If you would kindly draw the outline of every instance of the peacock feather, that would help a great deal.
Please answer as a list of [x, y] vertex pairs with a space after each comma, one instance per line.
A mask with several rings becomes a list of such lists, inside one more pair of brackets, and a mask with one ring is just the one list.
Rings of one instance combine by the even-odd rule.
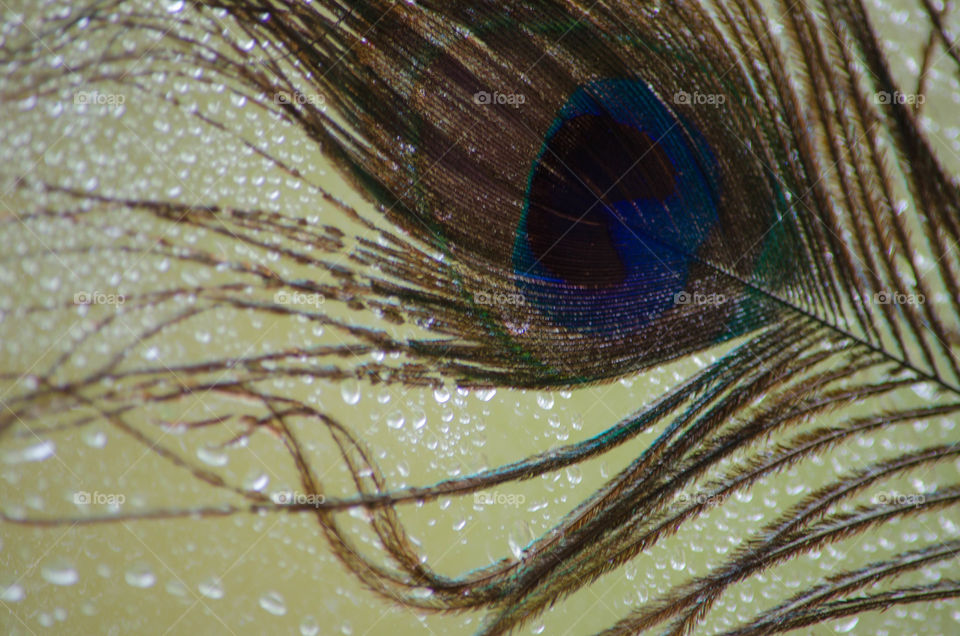
[[[895, 14], [920, 47], [910, 62], [879, 25], [892, 23], [859, 0], [690, 2], [210, 0], [168, 2], [102, 0], [85, 6], [12, 11], [0, 36], [3, 176], [2, 410], [4, 570], [4, 624], [16, 631], [57, 614], [18, 612], [18, 603], [55, 592], [23, 590], [41, 556], [10, 552], [37, 535], [78, 544], [130, 532], [160, 561], [170, 519], [191, 530], [250, 519], [258, 542], [282, 520], [305, 520], [312, 560], [315, 544], [363, 589], [365, 607], [387, 607], [426, 629], [487, 634], [534, 630], [755, 634], [853, 627], [862, 614], [868, 631], [955, 630], [960, 448], [960, 193], [950, 99], [960, 72], [948, 7], [925, 0]], [[453, 504], [456, 511], [524, 529], [506, 545], [464, 535], [430, 556], [434, 521]], [[605, 405], [554, 438], [560, 419], [506, 404], [530, 390], [551, 411], [555, 396]], [[332, 633], [337, 607], [329, 604], [302, 633]], [[249, 615], [220, 616], [212, 629], [254, 632]], [[76, 570], [54, 565], [42, 570], [48, 585], [74, 584]], [[157, 573], [139, 564], [125, 576], [131, 587], [152, 587]], [[362, 393], [386, 406], [369, 420], [353, 408]], [[281, 596], [268, 594], [259, 603], [271, 615], [287, 613]], [[629, 595], [612, 602], [594, 591], [625, 582]], [[452, 421], [457, 407], [477, 395], [480, 412]], [[391, 446], [397, 436], [413, 450], [395, 467]], [[437, 567], [456, 548], [469, 567]], [[190, 607], [220, 597], [209, 581]], [[233, 545], [232, 570], [253, 547]], [[641, 592], [630, 586], [640, 567], [646, 579]], [[168, 629], [168, 615], [140, 629]], [[422, 396], [438, 402], [428, 419]]]

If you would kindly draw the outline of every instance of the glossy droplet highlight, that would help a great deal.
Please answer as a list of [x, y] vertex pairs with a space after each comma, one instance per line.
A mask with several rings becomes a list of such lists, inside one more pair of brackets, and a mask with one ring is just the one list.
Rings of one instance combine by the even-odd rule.
[[360, 402], [361, 394], [359, 384], [355, 379], [347, 379], [341, 383], [340, 392], [341, 390], [341, 396], [344, 402], [349, 405], [355, 405]]
[[316, 618], [311, 615], [307, 615], [300, 623], [300, 632], [302, 636], [317, 636], [319, 633], [319, 624]]
[[70, 564], [62, 560], [56, 560], [42, 567], [41, 571], [41, 575], [44, 580], [55, 585], [64, 586], [69, 586], [75, 584], [79, 579], [76, 569]]
[[853, 617], [834, 623], [834, 631], [838, 633], [849, 633], [855, 628], [860, 618], [854, 615]]
[[156, 582], [156, 577], [150, 566], [146, 564], [136, 564], [126, 571], [124, 577], [128, 585], [138, 588], [148, 588], [153, 586]]
[[441, 387], [434, 390], [434, 397], [438, 404], [445, 404], [449, 400], [451, 396], [449, 391], [445, 387]]
[[3, 457], [4, 462], [14, 464], [18, 463], [43, 461], [51, 457], [55, 454], [55, 444], [49, 440], [45, 440], [18, 450], [12, 450], [4, 452]]
[[226, 453], [220, 449], [218, 449], [201, 446], [197, 451], [197, 457], [206, 464], [215, 467], [220, 467], [225, 466], [228, 462], [228, 457]]
[[281, 616], [285, 615], [287, 611], [283, 597], [278, 592], [269, 592], [260, 597], [259, 602], [262, 609], [276, 616]]
[[0, 601], [8, 603], [18, 602], [24, 599], [26, 596], [22, 587], [18, 584], [15, 583], [7, 586], [0, 586]]
[[264, 473], [257, 473], [250, 476], [244, 483], [244, 487], [248, 490], [259, 492], [263, 491], [269, 483], [269, 476]]
[[85, 430], [82, 436], [85, 444], [92, 448], [104, 448], [107, 442], [107, 435], [103, 431], [95, 430]]
[[211, 599], [221, 599], [224, 595], [224, 591], [222, 583], [219, 579], [210, 579], [204, 582], [203, 582], [198, 585], [198, 591], [204, 596]]
[[403, 415], [400, 411], [393, 411], [387, 416], [386, 421], [387, 425], [393, 429], [399, 429], [403, 427], [405, 423], [405, 419]]

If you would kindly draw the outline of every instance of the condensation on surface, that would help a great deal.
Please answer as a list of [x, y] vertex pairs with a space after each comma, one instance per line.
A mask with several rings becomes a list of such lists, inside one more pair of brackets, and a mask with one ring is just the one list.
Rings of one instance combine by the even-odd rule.
[[[281, 248], [254, 250], [222, 234], [160, 221], [120, 206], [98, 210], [96, 223], [37, 218], [10, 223], [45, 206], [68, 207], [77, 201], [39, 189], [40, 181], [117, 198], [148, 199], [280, 212], [306, 219], [309, 224], [339, 223], [342, 217], [309, 186], [317, 183], [361, 210], [368, 205], [341, 182], [310, 139], [197, 70], [138, 76], [142, 90], [105, 83], [101, 94], [124, 95], [123, 104], [77, 104], [76, 89], [0, 102], [0, 256], [0, 370], [20, 376], [0, 386], [0, 395], [28, 387], [72, 343], [81, 345], [57, 377], [72, 378], [114, 355], [117, 345], [192, 307], [200, 312], [157, 338], [132, 343], [123, 368], [174, 367], [215, 357], [241, 356], [321, 343], [336, 345], [342, 336], [328, 325], [222, 305], [202, 295], [179, 294], [153, 311], [124, 313], [91, 342], [80, 343], [93, 324], [114, 312], [109, 300], [174, 287], [208, 287], [236, 281], [229, 270], [186, 266], [155, 246], [222, 254], [224, 259], [266, 264], [292, 279], [311, 275], [304, 267], [283, 258]], [[465, 634], [477, 629], [482, 616], [414, 613], [370, 593], [331, 555], [314, 519], [308, 515], [258, 514], [32, 528], [0, 523], [0, 628], [5, 633], [136, 633]], [[364, 440], [392, 488], [433, 483], [591, 437], [712, 360], [710, 353], [609, 385], [552, 392], [373, 385], [367, 381], [280, 377], [273, 388], [312, 403], [350, 427]], [[748, 493], [684, 525], [678, 533], [545, 613], [523, 633], [592, 634], [687, 579], [723, 562], [750, 531], [775, 517], [777, 511], [853, 467], [927, 444], [956, 442], [956, 422], [945, 418], [904, 424], [874, 433], [762, 482]], [[11, 517], [69, 517], [239, 503], [105, 422], [62, 430], [54, 420], [1, 441], [0, 506]], [[522, 559], [524, 547], [620, 470], [657, 436], [656, 429], [595, 460], [499, 489], [492, 505], [470, 495], [399, 507], [400, 516], [430, 567], [453, 576], [503, 558]], [[150, 409], [135, 425], [171, 451], [245, 489], [277, 495], [295, 490], [299, 481], [287, 451], [269, 430], [244, 435], [246, 405], [213, 393]], [[852, 568], [922, 541], [960, 536], [960, 518], [929, 514], [842, 542], [731, 587], [708, 617], [705, 634], [731, 627], [839, 569]], [[954, 633], [960, 630], [960, 610], [954, 602], [871, 613], [817, 627], [816, 632], [853, 634]], [[960, 89], [935, 64], [926, 126], [946, 165], [960, 172]], [[324, 428], [311, 421], [291, 421], [328, 493], [352, 494], [350, 476]], [[874, 1], [883, 31], [892, 41], [895, 76], [907, 77], [916, 69], [923, 36], [908, 12]], [[9, 46], [45, 32], [38, 15], [67, 15], [72, 3], [24, 3], [4, 7], [0, 43]], [[952, 464], [885, 483], [891, 492], [920, 493], [954, 481], [960, 465]], [[378, 546], [362, 510], [341, 515], [344, 526], [372, 554]], [[901, 583], [931, 583], [957, 572], [954, 560], [902, 576]], [[205, 414], [238, 414], [226, 426], [186, 430], [181, 423]], [[301, 171], [303, 179], [294, 178], [242, 144], [236, 133]], [[70, 65], [70, 55], [40, 51], [36, 76]], [[150, 43], [120, 36], [113, 46], [131, 51]], [[357, 314], [328, 302], [323, 311], [346, 320]], [[228, 133], [205, 124], [191, 113], [202, 113], [228, 125]], [[103, 303], [72, 304], [76, 294], [101, 294]], [[173, 15], [187, 10], [188, 3], [171, 0], [160, 4]], [[374, 325], [398, 335], [409, 329], [384, 322]], [[78, 55], [95, 45], [79, 39], [70, 51]], [[373, 352], [357, 364], [396, 355]], [[929, 388], [919, 385], [911, 399], [923, 400]], [[49, 309], [28, 314], [17, 310], [28, 305]], [[137, 249], [111, 252], [114, 241]], [[243, 44], [255, 54], [261, 42]]]

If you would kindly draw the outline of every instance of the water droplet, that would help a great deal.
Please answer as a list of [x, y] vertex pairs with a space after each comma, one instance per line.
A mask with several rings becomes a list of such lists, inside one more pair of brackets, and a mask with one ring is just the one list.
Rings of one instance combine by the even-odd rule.
[[508, 538], [508, 545], [511, 552], [516, 559], [519, 560], [523, 557], [523, 548], [517, 541], [512, 534]]
[[403, 415], [400, 411], [394, 411], [387, 416], [386, 422], [389, 427], [393, 429], [399, 429], [403, 427], [405, 422], [405, 419]]
[[414, 419], [413, 420], [413, 425], [415, 430], [419, 430], [425, 426], [427, 421], [426, 415], [422, 409], [416, 408], [413, 412]]
[[102, 431], [91, 429], [84, 430], [82, 437], [84, 442], [89, 446], [93, 448], [103, 448], [107, 442], [107, 435]]
[[676, 571], [682, 571], [686, 568], [685, 559], [684, 555], [680, 552], [672, 555], [670, 560], [672, 568]]
[[228, 462], [228, 455], [219, 449], [212, 449], [206, 446], [202, 446], [197, 449], [197, 457], [202, 461], [210, 466], [219, 467], [225, 466]]
[[18, 463], [43, 461], [54, 455], [55, 451], [55, 444], [49, 440], [45, 440], [22, 449], [5, 451], [3, 456], [4, 462], [13, 464]]
[[434, 397], [438, 404], [444, 404], [449, 400], [451, 396], [449, 391], [445, 387], [441, 387], [434, 390]]
[[271, 614], [278, 616], [282, 616], [286, 614], [286, 606], [283, 598], [278, 592], [269, 592], [260, 597], [259, 603], [262, 608]]
[[198, 585], [198, 591], [204, 596], [211, 599], [220, 599], [224, 596], [224, 592], [221, 581], [218, 579], [210, 579], [210, 580], [203, 582]]
[[858, 623], [859, 617], [855, 616], [851, 618], [846, 620], [838, 621], [834, 624], [834, 630], [839, 633], [847, 633], [851, 631]]
[[264, 473], [257, 473], [249, 477], [244, 483], [244, 487], [248, 490], [259, 492], [265, 489], [269, 482], [269, 476]]
[[553, 408], [554, 404], [554, 396], [549, 393], [542, 393], [537, 396], [537, 402], [540, 407], [545, 410], [549, 410]]
[[341, 396], [345, 403], [349, 405], [355, 405], [359, 402], [361, 397], [359, 383], [353, 379], [347, 379], [341, 383]]
[[300, 632], [302, 636], [316, 636], [319, 632], [319, 625], [315, 617], [308, 615], [300, 622]]
[[496, 389], [490, 388], [488, 389], [480, 389], [475, 392], [476, 397], [483, 402], [488, 402], [494, 397], [496, 393]]
[[913, 386], [913, 390], [919, 397], [932, 402], [936, 396], [936, 389], [931, 383], [920, 383]]
[[179, 13], [184, 9], [185, 5], [185, 0], [173, 0], [168, 2], [166, 8], [167, 12], [172, 13]]
[[41, 570], [42, 577], [48, 582], [56, 585], [67, 586], [75, 584], [79, 579], [78, 573], [74, 567], [68, 563], [62, 560], [58, 560], [44, 566]]
[[19, 602], [25, 598], [25, 594], [22, 587], [15, 583], [10, 585], [0, 588], [0, 601], [5, 602]]
[[125, 580], [130, 586], [140, 588], [148, 588], [153, 586], [156, 582], [156, 576], [148, 564], [143, 563], [134, 565], [125, 572]]
[[568, 482], [572, 485], [576, 485], [582, 482], [582, 473], [581, 469], [577, 466], [570, 466], [565, 469]]

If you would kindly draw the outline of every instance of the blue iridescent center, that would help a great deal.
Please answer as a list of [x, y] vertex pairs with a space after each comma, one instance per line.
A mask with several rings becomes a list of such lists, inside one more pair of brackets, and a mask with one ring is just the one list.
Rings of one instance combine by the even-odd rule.
[[701, 134], [663, 105], [644, 83], [634, 80], [603, 80], [580, 87], [560, 110], [529, 176], [526, 202], [513, 251], [513, 266], [528, 301], [563, 326], [584, 331], [632, 330], [645, 326], [673, 306], [676, 294], [687, 288], [691, 264], [718, 220], [714, 158]]

